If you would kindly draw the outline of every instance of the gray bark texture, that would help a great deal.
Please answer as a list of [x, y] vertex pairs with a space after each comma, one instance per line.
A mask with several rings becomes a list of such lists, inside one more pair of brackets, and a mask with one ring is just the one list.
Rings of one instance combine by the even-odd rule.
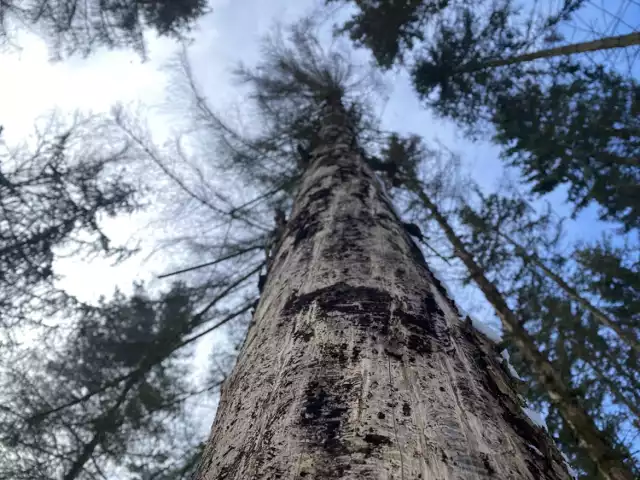
[[561, 456], [546, 431], [532, 423], [522, 411], [519, 400], [491, 342], [465, 322], [439, 282], [429, 270], [417, 246], [402, 227], [386, 193], [355, 147], [345, 112], [339, 101], [328, 102], [326, 107], [325, 124], [299, 188], [291, 216], [275, 248], [262, 296], [235, 368], [225, 384], [211, 434], [195, 478], [201, 480], [298, 479], [446, 480], [463, 479], [563, 480], [571, 478]]

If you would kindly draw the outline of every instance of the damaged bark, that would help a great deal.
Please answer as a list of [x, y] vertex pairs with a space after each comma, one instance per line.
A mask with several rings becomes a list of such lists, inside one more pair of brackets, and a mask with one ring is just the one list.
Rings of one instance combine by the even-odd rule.
[[302, 178], [292, 212], [274, 253], [252, 327], [242, 348], [236, 366], [223, 389], [217, 415], [195, 479], [204, 480], [299, 479], [468, 479], [569, 480], [563, 459], [546, 433], [526, 417], [508, 376], [504, 372], [490, 341], [461, 321], [458, 311], [427, 267], [419, 249], [405, 231], [381, 185], [356, 149], [346, 114], [339, 101], [327, 103], [324, 127], [319, 133], [321, 144], [310, 153], [310, 163]]

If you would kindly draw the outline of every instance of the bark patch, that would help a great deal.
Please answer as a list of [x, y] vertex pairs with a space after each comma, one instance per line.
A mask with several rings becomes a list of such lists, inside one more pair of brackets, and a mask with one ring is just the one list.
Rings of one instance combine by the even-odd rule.
[[374, 446], [378, 447], [384, 445], [390, 445], [391, 441], [388, 437], [383, 435], [373, 433], [369, 433], [364, 436], [364, 441]]
[[315, 441], [331, 453], [342, 453], [344, 447], [339, 438], [339, 434], [342, 418], [348, 409], [341, 405], [340, 399], [333, 395], [317, 382], [314, 381], [309, 384], [305, 392], [306, 398], [301, 423], [306, 426], [311, 427], [311, 434]]
[[352, 352], [351, 359], [354, 363], [358, 361], [361, 350], [358, 346], [354, 346]]
[[[411, 351], [428, 354], [433, 352], [433, 342], [444, 343], [449, 337], [440, 335], [436, 329], [437, 320], [435, 316], [444, 314], [431, 294], [426, 295], [420, 310], [417, 314], [412, 314], [400, 309], [391, 310], [393, 297], [385, 291], [369, 287], [357, 286], [351, 286], [344, 282], [334, 284], [305, 294], [293, 295], [287, 300], [283, 309], [283, 315], [290, 316], [303, 313], [315, 303], [317, 309], [330, 316], [350, 321], [361, 327], [365, 327], [369, 333], [375, 331], [383, 335], [389, 335], [391, 315], [409, 328], [410, 334], [402, 343]], [[356, 361], [360, 353], [353, 351], [351, 360]], [[343, 358], [344, 352], [335, 352], [338, 358]]]
[[319, 216], [319, 212], [327, 208], [331, 193], [331, 188], [322, 188], [308, 195], [308, 202], [300, 212], [293, 218], [289, 221], [289, 226], [294, 237], [292, 246], [296, 247], [304, 240], [313, 236], [321, 229], [322, 225]]
[[390, 314], [389, 309], [392, 299], [391, 295], [381, 290], [373, 288], [351, 286], [343, 282], [338, 283], [304, 294], [290, 297], [284, 306], [283, 313], [289, 315], [305, 312], [314, 302], [319, 309], [327, 313], [337, 313], [356, 316], [357, 323], [368, 326], [372, 324], [381, 323], [388, 324]]
[[301, 339], [305, 342], [309, 342], [315, 335], [315, 333], [311, 327], [306, 327], [308, 328], [300, 329], [294, 332], [294, 338]]

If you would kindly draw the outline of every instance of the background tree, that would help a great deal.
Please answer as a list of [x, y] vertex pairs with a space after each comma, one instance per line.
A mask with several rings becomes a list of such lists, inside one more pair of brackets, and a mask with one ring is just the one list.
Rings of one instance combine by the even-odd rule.
[[[129, 299], [117, 291], [111, 301], [102, 300], [98, 307], [85, 307], [79, 314], [78, 323], [65, 329], [66, 339], [61, 347], [48, 354], [41, 349], [31, 349], [32, 355], [21, 355], [18, 361], [3, 364], [2, 372], [5, 388], [3, 392], [2, 438], [3, 454], [0, 460], [0, 475], [4, 478], [56, 479], [99, 478], [113, 463], [128, 468], [133, 476], [141, 471], [161, 470], [182, 461], [175, 449], [184, 446], [172, 441], [170, 436], [171, 424], [180, 423], [186, 428], [189, 420], [183, 411], [187, 397], [201, 393], [191, 391], [186, 378], [185, 352], [173, 353], [180, 344], [195, 314], [193, 296], [182, 284], [175, 284], [172, 289], [156, 300], [149, 297], [140, 284]], [[135, 452], [128, 465], [124, 460]]]
[[100, 47], [115, 48], [132, 47], [144, 57], [145, 49], [144, 31], [151, 28], [157, 35], [181, 38], [206, 11], [206, 0], [182, 0], [178, 1], [154, 0], [97, 1], [81, 2], [74, 0], [39, 0], [24, 2], [10, 0], [0, 5], [0, 41], [10, 44], [12, 31], [24, 28], [40, 34], [47, 40], [54, 58], [59, 58], [74, 54], [88, 55]]
[[126, 173], [126, 164], [135, 156], [135, 152], [126, 141], [98, 117], [76, 117], [72, 123], [65, 125], [52, 116], [37, 129], [33, 143], [13, 146], [0, 143], [0, 256], [0, 324], [4, 341], [15, 339], [13, 329], [26, 323], [44, 323], [68, 302], [73, 300], [55, 287], [54, 259], [65, 249], [79, 255], [94, 255], [100, 253], [118, 258], [128, 253], [123, 247], [112, 247], [100, 224], [102, 217], [133, 212], [139, 204], [135, 195], [137, 186]]
[[[201, 449], [202, 426], [191, 424], [182, 412], [197, 412], [214, 404], [220, 381], [226, 374], [237, 336], [246, 330], [260, 271], [264, 263], [264, 246], [270, 230], [256, 205], [239, 208], [213, 189], [213, 185], [186, 155], [178, 142], [171, 148], [157, 148], [145, 135], [144, 129], [119, 109], [112, 119], [98, 118], [80, 123], [61, 141], [56, 140], [54, 123], [31, 157], [25, 148], [9, 149], [4, 169], [3, 200], [8, 248], [17, 255], [13, 276], [27, 271], [31, 258], [50, 268], [49, 274], [23, 278], [30, 281], [15, 286], [9, 277], [4, 291], [13, 304], [2, 312], [7, 334], [17, 341], [12, 350], [3, 351], [0, 397], [5, 408], [2, 412], [4, 455], [0, 462], [0, 473], [8, 478], [101, 478], [102, 473], [125, 478], [189, 478]], [[207, 266], [181, 274], [186, 287], [159, 296], [139, 289], [132, 297], [119, 293], [113, 301], [90, 306], [55, 288], [57, 253], [72, 255], [110, 247], [102, 230], [102, 213], [130, 212], [136, 204], [131, 196], [122, 195], [123, 208], [116, 211], [117, 203], [101, 205], [120, 191], [133, 195], [135, 186], [148, 195], [162, 188], [164, 205], [156, 196], [154, 205], [159, 211], [158, 224], [171, 225], [172, 234], [162, 246], [177, 262], [210, 259]], [[11, 232], [34, 236], [26, 227], [55, 225], [57, 214], [69, 219], [70, 229], [50, 242], [9, 242]], [[215, 343], [210, 372], [192, 366], [198, 345], [215, 331], [221, 336]], [[147, 382], [160, 391], [161, 401], [146, 406], [145, 388]], [[159, 374], [178, 363], [178, 387]], [[175, 296], [186, 298], [189, 312], [171, 312]], [[81, 141], [91, 131], [101, 139]], [[134, 177], [146, 180], [143, 186], [129, 183]], [[220, 348], [229, 333], [230, 347]], [[129, 253], [111, 246], [110, 253]], [[137, 200], [148, 201], [151, 197], [138, 195]], [[32, 250], [22, 256], [26, 244]], [[5, 186], [14, 196], [4, 195]]]
[[528, 79], [520, 85], [519, 92], [509, 95], [499, 95], [494, 121], [496, 128], [495, 140], [505, 147], [504, 156], [512, 166], [519, 167], [525, 180], [530, 184], [534, 193], [544, 195], [564, 184], [568, 187], [568, 199], [575, 205], [574, 212], [578, 212], [592, 202], [599, 204], [601, 219], [620, 222], [625, 230], [637, 230], [639, 223], [638, 187], [640, 180], [640, 126], [638, 119], [640, 86], [634, 79], [627, 79], [613, 72], [606, 72], [601, 65], [582, 69], [572, 67], [571, 77], [557, 78], [546, 88]]
[[[636, 398], [638, 364], [637, 353], [625, 334], [621, 337], [605, 324], [582, 302], [577, 300], [573, 293], [578, 293], [608, 310], [606, 299], [599, 295], [596, 289], [588, 288], [585, 279], [597, 273], [597, 269], [589, 271], [575, 259], [581, 249], [567, 256], [562, 233], [550, 212], [539, 215], [523, 199], [490, 195], [482, 200], [480, 208], [465, 207], [461, 212], [463, 222], [470, 230], [467, 243], [486, 271], [510, 298], [512, 303], [525, 321], [524, 326], [534, 337], [541, 350], [547, 352], [568, 385], [583, 399], [589, 412], [625, 457], [632, 459], [633, 439], [639, 425], [638, 410], [635, 406]], [[577, 465], [588, 475], [594, 475], [595, 467], [579, 453], [578, 441], [537, 383], [526, 375], [529, 395], [541, 407], [549, 409], [549, 424]], [[527, 242], [528, 248], [542, 253], [547, 257], [544, 261], [549, 271], [542, 270], [521, 245], [505, 239], [505, 229]], [[616, 327], [638, 329], [627, 316], [609, 315]], [[559, 271], [571, 284], [571, 292], [563, 288], [548, 274]]]
[[[381, 67], [389, 68], [399, 55], [412, 56], [409, 67], [416, 92], [437, 114], [453, 119], [475, 138], [488, 128], [503, 151], [508, 164], [519, 167], [525, 181], [529, 182], [533, 192], [541, 195], [567, 185], [569, 199], [575, 206], [576, 213], [592, 202], [599, 204], [602, 219], [620, 222], [627, 231], [638, 228], [638, 185], [640, 167], [638, 163], [638, 84], [626, 71], [624, 75], [600, 61], [590, 62], [579, 56], [542, 60], [530, 50], [541, 50], [540, 39], [547, 38], [558, 40], [558, 34], [585, 5], [583, 1], [565, 1], [557, 12], [539, 18], [508, 1], [467, 5], [463, 2], [355, 2], [359, 11], [343, 27], [357, 43], [369, 47]], [[383, 21], [384, 15], [399, 19], [400, 23], [389, 29], [373, 29], [377, 21]], [[626, 37], [637, 38], [637, 31], [632, 31]]]

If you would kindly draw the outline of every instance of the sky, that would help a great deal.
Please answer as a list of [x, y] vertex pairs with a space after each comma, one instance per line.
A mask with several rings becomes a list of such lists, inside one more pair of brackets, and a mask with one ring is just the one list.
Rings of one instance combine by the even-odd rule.
[[[3, 74], [0, 78], [0, 125], [4, 126], [4, 139], [9, 143], [19, 141], [29, 135], [36, 119], [55, 108], [63, 112], [81, 111], [106, 112], [116, 103], [155, 107], [169, 100], [171, 74], [165, 67], [181, 47], [171, 40], [148, 37], [149, 61], [143, 62], [135, 52], [125, 50], [97, 52], [88, 58], [73, 57], [62, 62], [51, 63], [45, 42], [33, 35], [23, 33], [17, 40], [22, 50], [0, 53]], [[275, 21], [285, 24], [307, 14], [323, 2], [315, 0], [274, 0], [267, 2], [259, 0], [245, 0], [240, 3], [227, 0], [211, 0], [212, 12], [200, 20], [193, 34], [193, 43], [189, 49], [189, 56], [196, 79], [211, 104], [220, 106], [243, 101], [234, 87], [231, 71], [240, 61], [252, 66], [260, 57], [260, 39], [272, 30]], [[391, 72], [384, 77], [389, 98], [379, 108], [382, 125], [388, 129], [408, 133], [418, 133], [430, 140], [437, 139], [462, 155], [471, 176], [483, 186], [491, 189], [503, 171], [496, 148], [485, 142], [473, 144], [467, 140], [448, 122], [435, 118], [418, 103], [406, 75], [401, 72]], [[143, 254], [114, 268], [111, 261], [97, 259], [90, 264], [65, 259], [57, 267], [63, 275], [62, 285], [88, 302], [110, 292], [115, 284], [127, 291], [133, 279], [150, 279], [166, 270], [167, 264], [158, 256], [149, 257], [144, 253], [153, 249], [155, 240], [144, 232], [149, 219], [146, 213], [107, 221], [105, 227], [115, 243], [129, 241], [132, 237], [143, 247]], [[155, 110], [145, 118], [156, 139], [160, 142], [171, 134], [174, 119]], [[580, 236], [598, 234], [602, 226], [596, 223], [593, 211], [586, 211], [576, 224]], [[364, 51], [353, 53], [353, 58], [365, 65], [369, 58]], [[330, 42], [330, 27], [333, 21], [325, 22], [322, 41]], [[562, 212], [562, 193], [555, 194], [556, 209]], [[343, 10], [337, 16], [344, 15], [349, 11]], [[93, 280], [86, 282], [88, 274]]]
[[[0, 54], [3, 74], [0, 78], [0, 125], [4, 126], [3, 139], [10, 144], [20, 141], [32, 134], [35, 121], [55, 109], [64, 113], [76, 111], [107, 112], [116, 103], [154, 107], [166, 102], [171, 76], [165, 67], [181, 47], [169, 39], [148, 37], [149, 60], [144, 63], [135, 52], [125, 50], [111, 51], [102, 50], [88, 58], [73, 57], [62, 62], [51, 63], [45, 42], [34, 35], [23, 33], [16, 39], [21, 49]], [[200, 20], [192, 36], [194, 41], [188, 52], [196, 79], [213, 106], [241, 100], [235, 91], [231, 71], [240, 61], [250, 65], [259, 59], [259, 40], [270, 31], [276, 21], [285, 24], [312, 10], [319, 2], [304, 0], [292, 1], [282, 0], [266, 2], [258, 0], [244, 0], [241, 5], [227, 0], [212, 0], [212, 12]], [[148, 279], [165, 268], [156, 255], [152, 261], [141, 264], [147, 255], [140, 255], [114, 268], [109, 260], [94, 260], [90, 265], [65, 260], [57, 266], [64, 277], [62, 285], [85, 300], [95, 300], [100, 294], [108, 294], [114, 284], [128, 289], [133, 278]], [[385, 122], [398, 129], [410, 130], [416, 126], [434, 124], [424, 110], [417, 108], [408, 82], [395, 79], [390, 82], [393, 89], [392, 98], [385, 109]], [[127, 241], [133, 235], [149, 251], [153, 246], [153, 240], [141, 238], [140, 231], [148, 220], [144, 214], [107, 221], [105, 227], [115, 243]], [[145, 117], [153, 133], [160, 142], [171, 133], [171, 118], [157, 113]], [[438, 129], [440, 134], [451, 136], [451, 130]], [[87, 282], [86, 277], [89, 270], [93, 281]]]
[[[74, 57], [61, 62], [51, 63], [45, 42], [33, 35], [23, 33], [17, 40], [22, 50], [0, 53], [0, 63], [3, 73], [0, 77], [0, 125], [4, 126], [4, 139], [9, 143], [19, 141], [29, 135], [36, 119], [55, 108], [63, 112], [82, 111], [106, 112], [116, 103], [156, 107], [170, 99], [171, 74], [165, 67], [181, 47], [171, 40], [148, 37], [149, 60], [145, 62], [133, 51], [100, 51], [87, 58]], [[285, 24], [307, 14], [323, 2], [316, 0], [283, 0], [234, 2], [227, 0], [211, 0], [212, 12], [201, 19], [193, 33], [193, 42], [189, 49], [189, 56], [196, 79], [206, 97], [216, 107], [243, 101], [229, 72], [241, 61], [252, 66], [260, 57], [260, 39], [271, 30], [276, 21]], [[401, 72], [390, 72], [385, 78], [389, 98], [378, 107], [383, 127], [406, 133], [417, 133], [429, 140], [438, 139], [445, 145], [461, 154], [471, 176], [484, 187], [491, 190], [503, 172], [497, 149], [486, 142], [471, 144], [448, 122], [434, 117], [420, 105], [405, 74]], [[58, 270], [63, 276], [62, 285], [80, 298], [90, 301], [102, 294], [109, 294], [115, 284], [127, 291], [133, 279], [150, 279], [166, 270], [167, 264], [158, 256], [148, 257], [156, 242], [144, 229], [150, 219], [146, 213], [107, 221], [105, 228], [116, 244], [134, 238], [142, 247], [144, 253], [114, 268], [109, 260], [95, 260], [90, 264], [69, 260], [59, 262]], [[595, 222], [595, 209], [587, 209], [573, 225], [570, 233], [576, 238], [594, 238], [609, 227]], [[158, 142], [169, 137], [175, 119], [156, 110], [145, 116], [149, 126]], [[631, 21], [640, 8], [627, 0], [620, 0], [624, 10], [617, 9]], [[577, 22], [577, 28], [603, 21], [595, 8], [592, 15]], [[560, 213], [567, 210], [561, 203], [563, 193], [556, 193], [551, 199]], [[330, 40], [331, 20], [325, 23], [322, 40], [327, 44]], [[364, 51], [353, 53], [353, 58], [364, 64], [370, 59]], [[596, 26], [606, 31], [609, 24]]]

